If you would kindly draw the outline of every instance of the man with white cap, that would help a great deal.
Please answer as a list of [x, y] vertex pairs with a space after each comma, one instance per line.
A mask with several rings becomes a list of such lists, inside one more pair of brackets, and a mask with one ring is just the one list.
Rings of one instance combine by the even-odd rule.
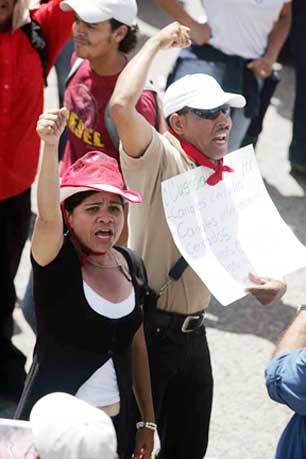
[[39, 459], [115, 459], [117, 456], [117, 443], [115, 430], [112, 422], [109, 416], [104, 412], [69, 394], [57, 392], [49, 394], [41, 398], [34, 406], [31, 412], [30, 419], [35, 446], [39, 455]]
[[[246, 101], [242, 96], [224, 92], [215, 79], [204, 74], [187, 76], [175, 82], [165, 93], [164, 108], [170, 130], [164, 135], [158, 134], [135, 109], [135, 105], [147, 76], [147, 72], [154, 57], [160, 49], [189, 46], [190, 42], [188, 28], [174, 22], [149, 39], [120, 75], [110, 104], [111, 112], [122, 142], [121, 165], [126, 183], [143, 194], [143, 203], [136, 209], [131, 209], [130, 218], [129, 245], [143, 256], [147, 269], [149, 284], [160, 294], [155, 311], [146, 317], [149, 330], [149, 354], [154, 405], [161, 445], [158, 459], [202, 459], [206, 453], [213, 387], [210, 359], [203, 323], [204, 311], [210, 301], [210, 292], [189, 266], [183, 271], [182, 265], [178, 266], [177, 261], [182, 260], [173, 240], [164, 215], [161, 193], [161, 181], [203, 164], [213, 170], [207, 182], [212, 186], [222, 179], [223, 173], [231, 173], [231, 169], [223, 165], [223, 158], [227, 151], [231, 120], [229, 114], [229, 107], [243, 107]], [[263, 303], [268, 303], [280, 297], [286, 291], [284, 282], [252, 276], [253, 286], [247, 289]], [[170, 282], [169, 274], [175, 265], [176, 281]]]

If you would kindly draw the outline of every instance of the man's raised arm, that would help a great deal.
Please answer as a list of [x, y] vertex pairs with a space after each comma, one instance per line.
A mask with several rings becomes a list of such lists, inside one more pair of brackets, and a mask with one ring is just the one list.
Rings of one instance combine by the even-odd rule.
[[142, 48], [128, 64], [119, 76], [117, 83], [110, 102], [110, 112], [119, 134], [123, 148], [128, 155], [136, 158], [141, 156], [149, 145], [152, 138], [152, 128], [142, 115], [137, 112], [136, 105], [145, 84], [149, 68], [153, 59], [159, 50], [174, 47], [185, 47], [190, 45], [189, 32], [188, 28], [177, 23], [172, 23], [163, 29], [147, 41]]

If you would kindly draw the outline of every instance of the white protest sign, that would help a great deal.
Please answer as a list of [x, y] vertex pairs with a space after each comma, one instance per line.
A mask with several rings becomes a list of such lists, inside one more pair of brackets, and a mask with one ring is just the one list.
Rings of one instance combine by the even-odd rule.
[[210, 168], [200, 167], [162, 182], [162, 192], [165, 215], [174, 240], [181, 254], [221, 304], [227, 305], [246, 295], [244, 288], [251, 284], [247, 276], [250, 272], [260, 276], [280, 277], [306, 265], [306, 250], [280, 216], [266, 190], [257, 165], [253, 148], [249, 146], [240, 149], [226, 156], [224, 163], [233, 168], [235, 173], [224, 172], [222, 181], [214, 186], [207, 185], [206, 180], [213, 172]]

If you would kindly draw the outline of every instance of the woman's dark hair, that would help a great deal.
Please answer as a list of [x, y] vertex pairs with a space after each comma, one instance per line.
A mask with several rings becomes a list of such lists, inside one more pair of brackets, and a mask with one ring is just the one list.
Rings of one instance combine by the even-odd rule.
[[89, 191], [85, 191], [79, 192], [67, 198], [64, 202], [64, 207], [66, 211], [70, 214], [72, 213], [75, 207], [76, 207], [83, 201], [88, 197], [93, 194], [99, 192], [95, 190], [87, 190]]
[[[99, 192], [95, 190], [87, 190], [89, 191], [85, 191], [79, 192], [67, 198], [64, 202], [64, 207], [66, 211], [70, 214], [72, 213], [75, 207], [76, 207], [83, 202], [86, 198], [95, 193]], [[122, 196], [118, 195], [119, 199], [123, 206], [124, 206], [124, 200]]]
[[[138, 30], [139, 30], [137, 25], [133, 26], [126, 26], [128, 27], [128, 31], [126, 35], [123, 40], [119, 43], [119, 51], [120, 51], [127, 54], [131, 52], [136, 46], [138, 41], [138, 36], [137, 38]], [[111, 28], [113, 32], [121, 26], [125, 24], [112, 18], [111, 21]]]

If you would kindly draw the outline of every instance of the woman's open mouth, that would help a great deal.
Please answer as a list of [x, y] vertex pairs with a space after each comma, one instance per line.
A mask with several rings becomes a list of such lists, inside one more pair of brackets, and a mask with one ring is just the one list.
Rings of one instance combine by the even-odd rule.
[[112, 230], [99, 230], [95, 232], [95, 236], [99, 239], [108, 239], [112, 237], [113, 235], [113, 234]]

